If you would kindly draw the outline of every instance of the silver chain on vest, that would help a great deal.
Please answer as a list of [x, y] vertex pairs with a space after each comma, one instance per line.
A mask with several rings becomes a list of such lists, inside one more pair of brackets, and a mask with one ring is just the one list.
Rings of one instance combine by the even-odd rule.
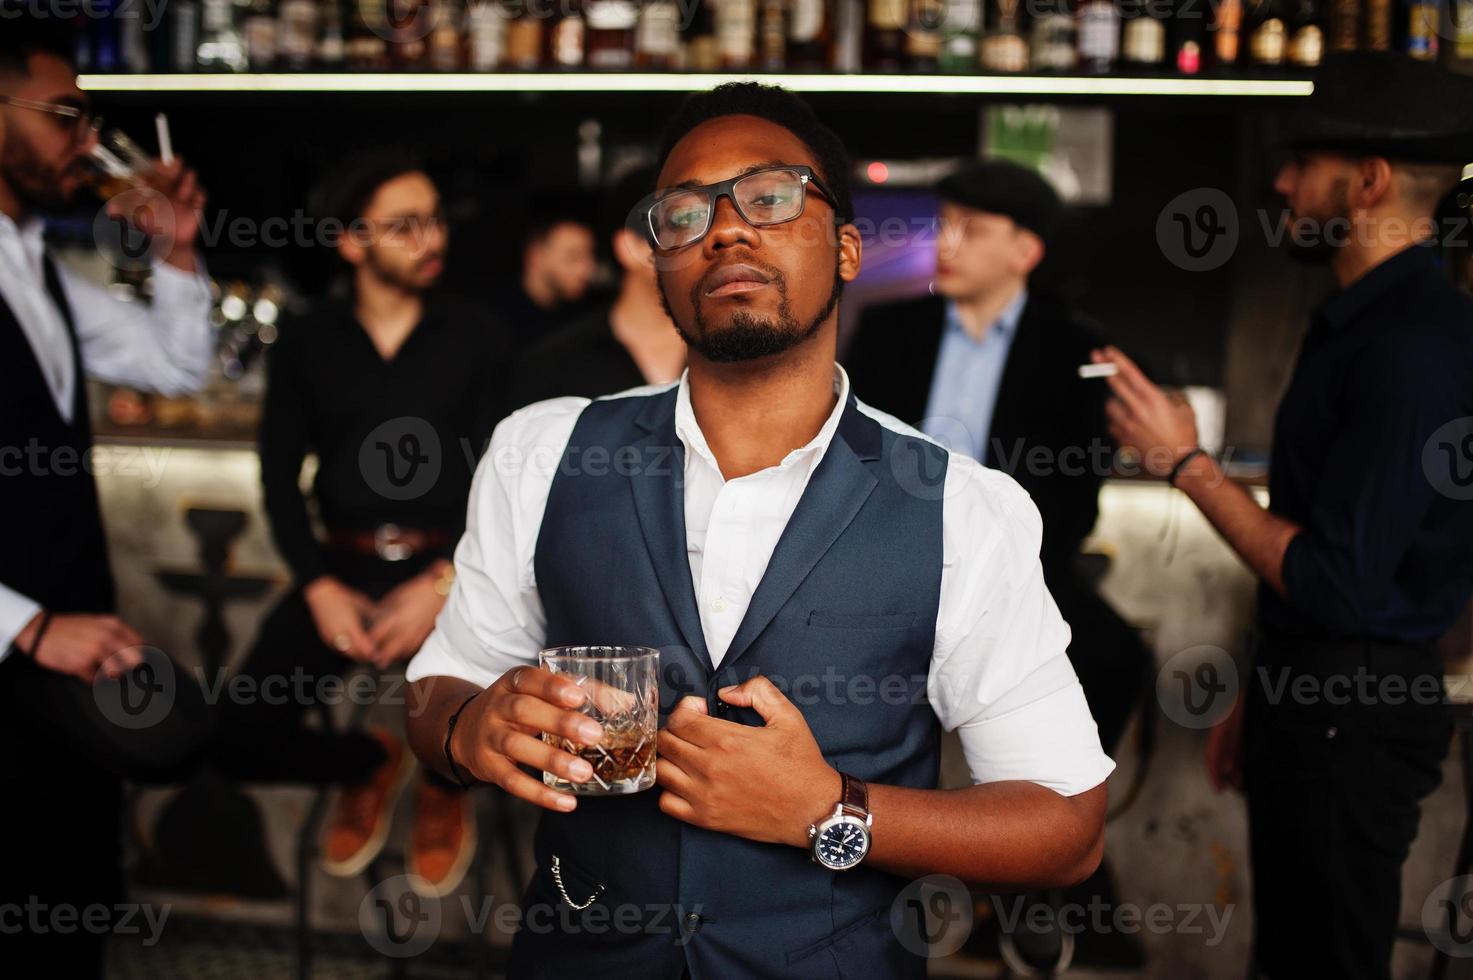
[[560, 868], [560, 857], [552, 854], [552, 861], [551, 872], [560, 895], [574, 910], [580, 911], [589, 907], [603, 890], [603, 885], [599, 885], [588, 899], [581, 904], [574, 902], [570, 897], [564, 886]]

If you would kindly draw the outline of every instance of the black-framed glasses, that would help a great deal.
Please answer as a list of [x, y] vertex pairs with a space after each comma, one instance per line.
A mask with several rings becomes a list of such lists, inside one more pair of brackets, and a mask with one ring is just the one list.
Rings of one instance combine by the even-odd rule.
[[73, 104], [43, 102], [11, 96], [0, 96], [0, 103], [26, 109], [48, 113], [63, 120], [68, 120], [72, 130], [73, 142], [78, 145], [84, 143], [88, 137], [102, 128], [102, 118], [94, 115], [88, 107]]
[[661, 250], [673, 250], [698, 242], [709, 232], [718, 200], [725, 195], [745, 222], [753, 226], [769, 226], [794, 220], [803, 214], [807, 189], [810, 185], [837, 210], [835, 198], [808, 166], [782, 165], [759, 169], [708, 185], [678, 188], [657, 192], [643, 206], [645, 229], [653, 245]]

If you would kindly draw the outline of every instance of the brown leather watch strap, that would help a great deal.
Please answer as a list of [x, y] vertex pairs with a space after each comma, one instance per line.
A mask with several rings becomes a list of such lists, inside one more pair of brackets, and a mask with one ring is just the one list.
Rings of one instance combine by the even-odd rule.
[[841, 773], [841, 804], [845, 809], [853, 811], [857, 816], [868, 816], [867, 787], [864, 782], [846, 773]]

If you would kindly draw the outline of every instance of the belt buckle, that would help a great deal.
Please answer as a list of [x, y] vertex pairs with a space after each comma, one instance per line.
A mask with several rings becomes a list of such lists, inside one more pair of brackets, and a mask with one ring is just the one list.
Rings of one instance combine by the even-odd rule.
[[374, 550], [378, 557], [384, 561], [395, 562], [408, 559], [414, 554], [414, 548], [400, 540], [402, 529], [396, 524], [389, 523], [380, 526], [374, 530]]

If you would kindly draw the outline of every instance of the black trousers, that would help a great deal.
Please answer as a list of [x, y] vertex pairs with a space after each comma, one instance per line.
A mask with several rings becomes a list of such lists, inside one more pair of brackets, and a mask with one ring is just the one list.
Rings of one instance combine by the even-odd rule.
[[1359, 980], [1388, 980], [1401, 899], [1401, 870], [1418, 827], [1420, 801], [1438, 786], [1453, 730], [1443, 697], [1441, 661], [1431, 650], [1367, 640], [1301, 642], [1269, 638], [1260, 642], [1248, 685], [1244, 724], [1245, 775], [1250, 827], [1256, 956], [1260, 971], [1275, 980], [1322, 976]]
[[[344, 681], [358, 663], [322, 643], [300, 586], [283, 597], [262, 622], [256, 642], [221, 694], [216, 738], [210, 753], [211, 764], [223, 775], [240, 781], [321, 784], [350, 784], [365, 780], [386, 760], [382, 745], [367, 732], [334, 730], [307, 726], [308, 717], [336, 704], [365, 702], [386, 694], [407, 698], [407, 685], [401, 681], [370, 687], [363, 682], [375, 672]], [[392, 563], [368, 557], [336, 556], [330, 562], [330, 572], [346, 584], [376, 599], [421, 571], [434, 559], [425, 556]], [[428, 778], [447, 789], [455, 785], [427, 769]]]
[[146, 918], [117, 908], [123, 898], [120, 825], [123, 780], [161, 784], [182, 781], [193, 771], [208, 741], [210, 718], [201, 692], [187, 672], [176, 669], [158, 695], [135, 716], [120, 718], [97, 693], [111, 681], [94, 686], [43, 668], [13, 649], [0, 665], [0, 738], [7, 747], [6, 799], [0, 810], [0, 974], [28, 964], [34, 976], [101, 977], [106, 936], [115, 928], [138, 928]]

